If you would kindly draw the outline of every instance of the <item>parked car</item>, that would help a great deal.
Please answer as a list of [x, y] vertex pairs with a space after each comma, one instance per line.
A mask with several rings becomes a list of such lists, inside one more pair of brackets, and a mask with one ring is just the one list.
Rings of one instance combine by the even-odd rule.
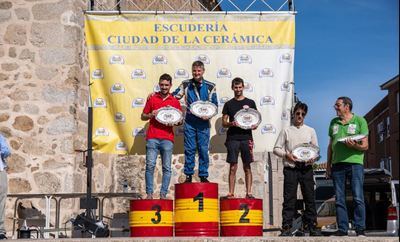
[[[389, 171], [382, 169], [365, 169], [364, 194], [366, 209], [366, 236], [399, 236], [399, 180], [392, 180]], [[318, 227], [320, 227], [323, 234], [328, 235], [337, 231], [335, 199], [334, 196], [321, 204], [317, 210], [318, 218], [317, 216]], [[349, 234], [355, 234], [353, 225], [352, 224], [354, 207], [353, 205], [350, 186], [347, 186], [347, 191], [346, 202], [348, 210], [350, 224], [349, 225], [350, 230]]]

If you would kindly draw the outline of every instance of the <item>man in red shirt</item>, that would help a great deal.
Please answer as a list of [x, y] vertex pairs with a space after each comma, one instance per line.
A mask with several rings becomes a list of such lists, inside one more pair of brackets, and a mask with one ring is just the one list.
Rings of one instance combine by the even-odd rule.
[[172, 86], [172, 80], [171, 76], [167, 74], [162, 74], [159, 79], [159, 85], [160, 91], [152, 95], [150, 95], [148, 99], [141, 115], [141, 119], [144, 121], [150, 120], [150, 124], [146, 136], [147, 143], [146, 144], [146, 168], [145, 175], [147, 199], [153, 199], [153, 190], [154, 170], [158, 153], [160, 152], [162, 163], [162, 173], [163, 171], [162, 185], [160, 191], [160, 199], [165, 199], [167, 194], [171, 176], [171, 160], [173, 149], [174, 136], [173, 129], [173, 125], [169, 126], [159, 123], [155, 118], [158, 110], [163, 107], [170, 106], [180, 110], [182, 109], [178, 100], [169, 93]]

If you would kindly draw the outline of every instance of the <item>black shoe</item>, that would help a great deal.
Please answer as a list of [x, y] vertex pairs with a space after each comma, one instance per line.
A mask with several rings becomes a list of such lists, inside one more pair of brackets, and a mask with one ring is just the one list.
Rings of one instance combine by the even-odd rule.
[[356, 230], [356, 234], [357, 236], [366, 237], [365, 232], [364, 230]]
[[348, 233], [338, 230], [339, 231], [337, 231], [330, 236], [348, 236]]
[[5, 234], [0, 234], [0, 240], [4, 239], [8, 239], [7, 238]]
[[208, 179], [206, 178], [208, 177], [202, 176], [198, 177], [200, 178], [200, 182], [205, 183], [209, 183]]
[[192, 176], [191, 175], [187, 175], [185, 181], [185, 183], [191, 183], [192, 181]]
[[322, 236], [321, 232], [315, 227], [310, 227], [309, 230], [309, 236]]

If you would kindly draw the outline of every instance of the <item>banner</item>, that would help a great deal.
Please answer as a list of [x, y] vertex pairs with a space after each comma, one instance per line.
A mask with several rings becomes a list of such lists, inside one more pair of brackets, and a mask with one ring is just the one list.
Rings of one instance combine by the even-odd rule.
[[[148, 95], [158, 89], [158, 80], [160, 75], [167, 73], [173, 77], [173, 90], [184, 80], [191, 78], [191, 65], [193, 61], [200, 60], [205, 64], [205, 79], [216, 84], [220, 112], [211, 121], [211, 130], [210, 153], [226, 153], [224, 144], [226, 131], [222, 126], [222, 108], [225, 102], [232, 98], [231, 80], [238, 76], [245, 80], [244, 96], [254, 99], [262, 116], [262, 121], [258, 129], [253, 131], [255, 151], [272, 151], [276, 139], [281, 129], [290, 123], [290, 112], [293, 99], [293, 75], [295, 32], [294, 15], [283, 13], [249, 14], [230, 14], [220, 13], [188, 14], [178, 13], [176, 14], [132, 14], [110, 15], [85, 15], [85, 31], [89, 58], [90, 78], [90, 91], [94, 114], [93, 137], [93, 148], [101, 152], [121, 154], [145, 154], [145, 136], [148, 123], [141, 121], [140, 117]], [[175, 127], [175, 153], [183, 153], [183, 126]]]

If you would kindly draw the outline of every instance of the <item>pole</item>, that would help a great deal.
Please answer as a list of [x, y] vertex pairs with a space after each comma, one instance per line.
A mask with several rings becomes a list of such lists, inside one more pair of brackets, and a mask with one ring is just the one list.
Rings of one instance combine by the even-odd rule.
[[269, 218], [270, 222], [269, 220], [270, 225], [273, 225], [274, 223], [274, 218], [273, 211], [274, 213], [273, 204], [273, 187], [272, 170], [272, 165], [270, 152], [268, 152], [268, 161], [267, 159], [269, 169], [268, 169], [267, 173], [268, 171], [269, 195], [269, 216], [270, 214]]
[[91, 200], [92, 200], [92, 171], [93, 164], [92, 149], [92, 139], [93, 119], [93, 110], [91, 106], [92, 105], [89, 105], [88, 110], [88, 127], [87, 148], [86, 164], [87, 170], [87, 185], [86, 190], [87, 188], [86, 201], [86, 206], [87, 204], [86, 210], [86, 214], [87, 218], [92, 218], [91, 209], [89, 205]]

